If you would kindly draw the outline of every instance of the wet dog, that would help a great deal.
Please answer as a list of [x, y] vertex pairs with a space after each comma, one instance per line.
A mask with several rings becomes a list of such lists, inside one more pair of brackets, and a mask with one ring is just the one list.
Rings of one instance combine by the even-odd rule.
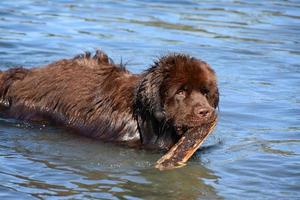
[[161, 57], [147, 70], [140, 74], [133, 74], [126, 70], [125, 66], [114, 64], [106, 54], [97, 50], [94, 56], [89, 53], [82, 54], [71, 59], [64, 59], [43, 67], [28, 69], [20, 67], [10, 69], [0, 73], [0, 116], [5, 117], [16, 118], [21, 120], [44, 123], [45, 121], [60, 125], [79, 133], [106, 141], [121, 143], [131, 146], [140, 146], [155, 149], [168, 149], [175, 144], [188, 129], [208, 123], [216, 118], [216, 110], [219, 100], [219, 95], [215, 73], [207, 63], [198, 59], [182, 54], [171, 54]]

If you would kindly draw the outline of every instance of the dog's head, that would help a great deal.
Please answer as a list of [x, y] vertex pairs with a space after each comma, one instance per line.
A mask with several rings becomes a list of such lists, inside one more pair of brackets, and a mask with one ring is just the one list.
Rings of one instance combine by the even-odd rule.
[[191, 127], [200, 126], [204, 124], [212, 122], [216, 119], [216, 113], [215, 109], [217, 108], [219, 101], [219, 96], [215, 73], [208, 64], [200, 60], [181, 55], [165, 57], [161, 62], [161, 66], [169, 66], [166, 76], [163, 80], [160, 90], [160, 94], [162, 101], [162, 106], [166, 119], [173, 121], [175, 127], [179, 130], [185, 129]]
[[180, 54], [173, 54], [161, 58], [146, 72], [137, 89], [136, 96], [136, 100], [140, 113], [149, 115], [154, 118], [162, 124], [166, 123], [174, 127], [178, 135], [184, 133], [188, 128], [200, 126], [211, 122], [216, 119], [216, 111], [219, 101], [219, 96], [216, 78], [216, 76], [214, 72], [207, 63], [189, 56]]

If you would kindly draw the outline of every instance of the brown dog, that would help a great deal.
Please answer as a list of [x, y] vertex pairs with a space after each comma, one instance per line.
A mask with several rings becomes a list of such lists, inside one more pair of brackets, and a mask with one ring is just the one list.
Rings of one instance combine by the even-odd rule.
[[192, 127], [200, 126], [216, 118], [215, 109], [218, 105], [219, 97], [215, 74], [208, 64], [202, 61], [186, 55], [176, 54], [165, 56], [156, 61], [152, 67], [143, 73], [138, 75], [132, 74], [122, 66], [114, 64], [104, 52], [98, 51], [93, 57], [89, 52], [74, 58], [61, 60], [44, 67], [31, 69], [19, 68], [13, 68], [4, 72], [0, 72], [0, 109], [2, 117], [11, 117], [29, 121], [47, 121], [62, 125], [77, 132], [106, 141], [113, 141], [135, 146], [142, 146], [147, 148], [168, 149], [177, 142], [185, 131]]

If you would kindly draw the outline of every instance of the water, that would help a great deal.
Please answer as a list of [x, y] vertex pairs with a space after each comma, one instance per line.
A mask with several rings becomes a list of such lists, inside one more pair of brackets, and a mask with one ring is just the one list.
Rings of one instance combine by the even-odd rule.
[[217, 72], [221, 95], [220, 118], [217, 129], [186, 167], [176, 170], [160, 172], [152, 168], [152, 164], [162, 155], [155, 153], [131, 149], [103, 143], [68, 133], [64, 130], [54, 127], [43, 127], [0, 118], [0, 199], [199, 199], [300, 199], [300, 61], [300, 2], [295, 0], [248, 1], [244, 0], [202, 1], [135, 1], [131, 0], [113, 1], [95, 1], [64, 0], [56, 1], [28, 0], [9, 1], [1, 0], [0, 5], [0, 68], [4, 70], [17, 65], [31, 66], [40, 66], [61, 58], [71, 57], [84, 51], [100, 48], [107, 52], [116, 62], [128, 62], [128, 69], [137, 73], [145, 69], [159, 56], [169, 52], [184, 52], [205, 60], [211, 64]]

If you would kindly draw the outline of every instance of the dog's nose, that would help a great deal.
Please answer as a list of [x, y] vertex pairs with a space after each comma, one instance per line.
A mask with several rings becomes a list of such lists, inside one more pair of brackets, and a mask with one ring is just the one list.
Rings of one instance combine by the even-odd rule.
[[195, 115], [199, 117], [200, 118], [209, 118], [211, 115], [212, 117], [212, 115], [214, 111], [213, 109], [209, 108], [197, 107], [199, 108], [195, 108]]

